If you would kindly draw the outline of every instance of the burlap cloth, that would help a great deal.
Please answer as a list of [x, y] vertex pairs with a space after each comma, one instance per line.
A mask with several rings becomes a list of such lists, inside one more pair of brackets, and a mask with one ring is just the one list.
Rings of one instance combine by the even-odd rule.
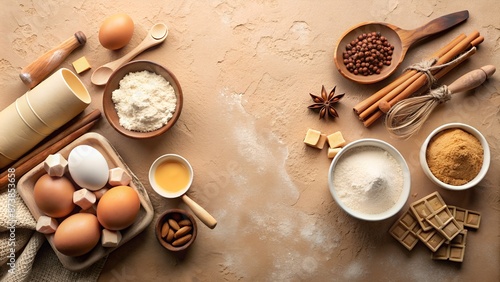
[[[36, 222], [19, 194], [15, 193], [15, 209], [13, 214], [9, 206], [9, 191], [6, 189], [0, 193], [0, 281], [69, 281], [95, 281], [97, 280], [106, 260], [106, 256], [87, 269], [80, 272], [73, 272], [68, 270], [63, 267], [50, 245], [46, 241], [45, 236], [35, 231], [36, 226]], [[15, 241], [15, 268], [11, 268], [8, 264], [11, 260], [11, 251], [12, 246]], [[15, 220], [15, 237], [9, 229], [12, 225], [12, 220]], [[10, 193], [11, 198], [14, 193]], [[14, 239], [9, 241], [10, 237]]]

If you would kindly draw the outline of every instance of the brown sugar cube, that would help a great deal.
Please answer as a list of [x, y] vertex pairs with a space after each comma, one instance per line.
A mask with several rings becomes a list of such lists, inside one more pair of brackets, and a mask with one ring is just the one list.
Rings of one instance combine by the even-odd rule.
[[131, 179], [130, 175], [123, 169], [119, 167], [115, 167], [117, 168], [110, 169], [109, 172], [109, 178], [108, 183], [112, 186], [120, 186], [127, 185], [130, 183]]
[[308, 130], [305, 137], [303, 142], [307, 145], [315, 148], [319, 141], [321, 136], [321, 132], [313, 129], [308, 129]]
[[335, 148], [342, 147], [346, 145], [346, 142], [341, 132], [339, 131], [337, 131], [327, 136], [328, 142], [330, 148]]
[[465, 219], [464, 224], [465, 227], [474, 228], [474, 229], [478, 229], [480, 225], [481, 217], [480, 213], [475, 211], [467, 210]]
[[66, 159], [60, 154], [51, 154], [45, 159], [44, 164], [44, 168], [48, 175], [52, 176], [53, 177], [62, 177], [64, 174], [68, 165], [68, 163]]
[[331, 159], [332, 159], [339, 153], [342, 148], [328, 148], [328, 150], [327, 157]]

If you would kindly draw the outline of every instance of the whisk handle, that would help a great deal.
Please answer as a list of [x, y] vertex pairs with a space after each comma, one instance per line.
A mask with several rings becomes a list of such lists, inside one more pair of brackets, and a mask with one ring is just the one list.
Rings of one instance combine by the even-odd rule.
[[452, 93], [456, 93], [470, 90], [479, 86], [480, 85], [495, 72], [496, 68], [492, 65], [487, 65], [477, 69], [469, 72], [465, 74], [456, 80], [448, 86], [448, 90]]

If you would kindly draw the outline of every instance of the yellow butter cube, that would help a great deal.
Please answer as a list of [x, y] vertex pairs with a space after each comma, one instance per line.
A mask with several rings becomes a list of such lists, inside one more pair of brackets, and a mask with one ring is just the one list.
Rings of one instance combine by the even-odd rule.
[[341, 132], [339, 131], [336, 132], [331, 134], [327, 136], [328, 142], [330, 148], [334, 148], [343, 147], [346, 143]]
[[339, 153], [342, 148], [328, 148], [328, 158], [334, 159], [333, 158]]
[[320, 139], [321, 135], [321, 132], [313, 129], [308, 129], [308, 130], [304, 139], [304, 143], [309, 146], [315, 147], [318, 143]]
[[320, 134], [320, 137], [317, 143], [314, 147], [318, 149], [323, 149], [324, 146], [327, 140], [327, 138], [326, 134]]
[[82, 57], [72, 63], [73, 66], [75, 70], [78, 74], [87, 70], [91, 68], [91, 67], [85, 56]]

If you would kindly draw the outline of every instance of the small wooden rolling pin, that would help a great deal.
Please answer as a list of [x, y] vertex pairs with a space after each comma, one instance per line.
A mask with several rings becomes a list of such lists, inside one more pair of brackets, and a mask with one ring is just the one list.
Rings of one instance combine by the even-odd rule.
[[20, 74], [21, 81], [31, 89], [34, 87], [49, 75], [53, 70], [59, 66], [74, 49], [86, 43], [86, 36], [82, 31], [78, 31], [71, 37], [41, 56], [24, 68], [22, 70]]
[[96, 109], [91, 112], [71, 125], [69, 127], [58, 134], [52, 139], [43, 145], [28, 154], [13, 164], [7, 167], [4, 172], [0, 174], [0, 191], [4, 190], [9, 182], [9, 175], [8, 171], [10, 167], [15, 169], [14, 173], [17, 182], [21, 176], [43, 161], [51, 154], [55, 153], [88, 131], [98, 121], [101, 116], [100, 111]]

